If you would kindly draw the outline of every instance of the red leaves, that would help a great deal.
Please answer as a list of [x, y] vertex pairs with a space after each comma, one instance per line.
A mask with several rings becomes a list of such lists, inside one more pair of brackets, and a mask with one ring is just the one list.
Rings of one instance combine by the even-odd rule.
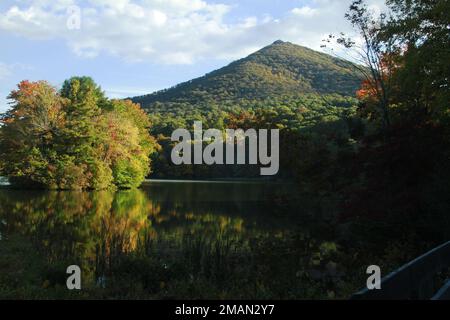
[[363, 101], [372, 100], [376, 100], [377, 98], [377, 90], [373, 84], [373, 82], [366, 80], [364, 80], [361, 85], [361, 89], [356, 92], [356, 96], [359, 100]]

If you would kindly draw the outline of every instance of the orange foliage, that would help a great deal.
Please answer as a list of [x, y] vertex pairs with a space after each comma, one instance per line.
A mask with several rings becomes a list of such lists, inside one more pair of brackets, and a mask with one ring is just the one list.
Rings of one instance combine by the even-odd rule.
[[374, 83], [368, 80], [364, 80], [361, 85], [361, 89], [360, 89], [356, 92], [356, 96], [359, 100], [364, 101], [371, 100], [375, 100], [377, 96], [377, 88], [372, 84]]

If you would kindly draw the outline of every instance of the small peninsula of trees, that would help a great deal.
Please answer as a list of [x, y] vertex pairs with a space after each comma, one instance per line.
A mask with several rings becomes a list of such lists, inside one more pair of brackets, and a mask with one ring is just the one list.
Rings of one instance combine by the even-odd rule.
[[57, 189], [103, 189], [111, 187], [130, 188], [139, 186], [150, 171], [150, 155], [157, 144], [149, 134], [149, 119], [140, 106], [129, 101], [109, 100], [90, 77], [74, 77], [65, 81], [60, 91], [44, 81], [33, 82], [22, 81], [9, 97], [12, 101], [10, 110], [1, 115], [0, 140], [0, 175], [6, 176], [13, 185], [38, 188]]

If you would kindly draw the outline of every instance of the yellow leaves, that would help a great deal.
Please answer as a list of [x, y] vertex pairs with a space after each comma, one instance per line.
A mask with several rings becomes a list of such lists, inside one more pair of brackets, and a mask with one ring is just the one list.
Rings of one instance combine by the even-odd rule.
[[120, 158], [129, 158], [133, 156], [133, 153], [140, 150], [139, 130], [130, 120], [121, 118], [116, 114], [111, 112], [106, 115], [106, 130], [107, 134], [106, 139], [103, 143], [107, 148], [107, 156], [109, 161], [113, 162]]

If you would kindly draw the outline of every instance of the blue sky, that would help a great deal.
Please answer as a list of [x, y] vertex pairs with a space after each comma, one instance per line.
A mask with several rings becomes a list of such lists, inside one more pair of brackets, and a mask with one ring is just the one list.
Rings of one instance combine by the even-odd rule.
[[[319, 50], [323, 38], [330, 33], [350, 30], [350, 26], [343, 17], [351, 0], [100, 0], [1, 0], [0, 5], [0, 40], [3, 45], [0, 51], [0, 112], [7, 110], [6, 97], [20, 80], [46, 80], [59, 88], [63, 80], [75, 75], [87, 75], [93, 77], [110, 97], [125, 97], [149, 93], [202, 75], [247, 55], [279, 39], [307, 46]], [[384, 0], [368, 0], [369, 4], [375, 9], [380, 8]]]

